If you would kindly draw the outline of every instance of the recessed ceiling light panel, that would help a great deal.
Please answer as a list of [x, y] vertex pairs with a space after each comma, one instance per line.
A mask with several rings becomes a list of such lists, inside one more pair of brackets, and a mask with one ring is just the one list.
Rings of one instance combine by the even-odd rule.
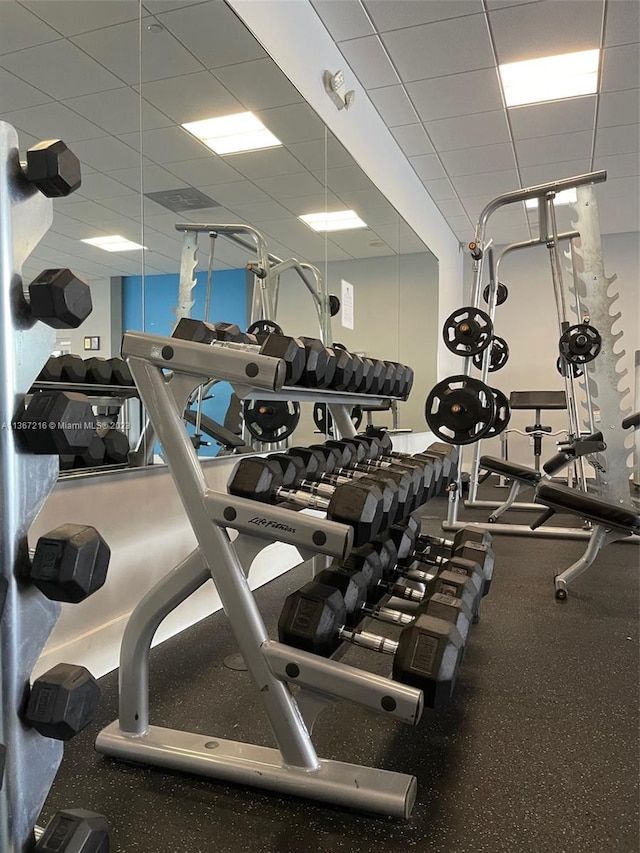
[[80, 241], [90, 245], [95, 246], [109, 252], [116, 252], [147, 249], [142, 245], [131, 241], [119, 235], [111, 235], [108, 236], [84, 239]]
[[345, 210], [347, 211], [328, 212], [324, 212], [302, 215], [299, 218], [315, 231], [322, 231], [324, 232], [346, 230], [369, 227], [353, 210]]
[[236, 114], [186, 123], [181, 126], [187, 131], [201, 141], [219, 155], [225, 155], [282, 146], [281, 141], [273, 134], [265, 126], [252, 112], [245, 112]]
[[599, 50], [595, 49], [566, 54], [544, 57], [500, 65], [499, 69], [506, 106], [510, 107], [547, 101], [551, 101], [593, 94], [597, 91], [598, 80]]

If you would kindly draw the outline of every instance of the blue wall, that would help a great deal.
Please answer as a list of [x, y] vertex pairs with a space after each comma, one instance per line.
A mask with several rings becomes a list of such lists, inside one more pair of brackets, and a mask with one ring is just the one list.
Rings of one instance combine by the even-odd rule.
[[[179, 277], [175, 274], [145, 276], [144, 297], [144, 329], [143, 324], [143, 288], [141, 276], [123, 277], [122, 306], [123, 330], [145, 331], [159, 336], [169, 336], [176, 320], [173, 310], [177, 303]], [[237, 323], [243, 331], [248, 326], [249, 304], [245, 269], [215, 271], [212, 280], [212, 289], [209, 322], [221, 321]], [[223, 425], [229, 402], [232, 387], [227, 383], [220, 383], [214, 387], [215, 398], [204, 403], [203, 412]], [[196, 272], [196, 286], [192, 292], [195, 302], [190, 315], [198, 320], [204, 318], [205, 295], [207, 272]], [[200, 448], [200, 455], [215, 456], [220, 448], [213, 442], [210, 448]]]

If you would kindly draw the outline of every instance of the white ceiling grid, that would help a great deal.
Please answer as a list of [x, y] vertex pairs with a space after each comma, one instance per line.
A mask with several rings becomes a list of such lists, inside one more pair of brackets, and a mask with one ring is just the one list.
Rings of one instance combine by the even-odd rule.
[[[472, 237], [475, 220], [483, 205], [498, 194], [533, 184], [599, 169], [608, 170], [608, 181], [598, 186], [602, 233], [640, 230], [640, 205], [638, 187], [640, 168], [639, 86], [640, 0], [333, 0], [312, 0], [314, 7], [382, 117], [458, 237], [465, 242]], [[594, 48], [602, 49], [602, 72], [598, 95], [506, 109], [501, 94], [497, 64]], [[492, 237], [502, 244], [537, 232], [537, 212], [520, 213], [491, 220]], [[559, 208], [559, 227], [568, 227], [570, 214], [567, 208]]]

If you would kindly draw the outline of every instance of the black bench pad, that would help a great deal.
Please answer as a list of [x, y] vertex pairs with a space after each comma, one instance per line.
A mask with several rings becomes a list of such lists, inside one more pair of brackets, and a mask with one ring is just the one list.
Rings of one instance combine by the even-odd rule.
[[606, 526], [632, 533], [640, 534], [640, 514], [628, 508], [605, 501], [595, 496], [561, 485], [544, 481], [540, 484], [536, 493], [535, 500], [553, 509], [568, 512]]
[[535, 486], [541, 481], [542, 474], [534, 469], [496, 457], [488, 456], [480, 456], [480, 468], [500, 474], [510, 479], [516, 480], [523, 483]]

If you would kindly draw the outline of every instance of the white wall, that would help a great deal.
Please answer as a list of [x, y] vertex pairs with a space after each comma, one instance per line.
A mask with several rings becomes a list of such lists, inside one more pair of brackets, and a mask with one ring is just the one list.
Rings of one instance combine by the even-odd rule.
[[[496, 310], [495, 332], [509, 342], [510, 359], [503, 369], [490, 375], [490, 382], [508, 394], [514, 390], [564, 390], [563, 381], [556, 369], [559, 332], [551, 281], [548, 251], [543, 245], [508, 254], [500, 267], [499, 278], [509, 287], [509, 299]], [[633, 390], [634, 351], [640, 348], [640, 243], [637, 231], [603, 236], [603, 254], [606, 275], [617, 274], [618, 278], [612, 289], [618, 288], [620, 295], [616, 308], [622, 312], [620, 326], [624, 333], [622, 344], [626, 351], [623, 364], [630, 372], [620, 387], [625, 384]], [[509, 457], [523, 464], [532, 464], [533, 452], [527, 437], [509, 435]], [[567, 426], [566, 412], [545, 412], [542, 421], [557, 430]], [[509, 426], [524, 430], [525, 425], [533, 423], [535, 412], [515, 411]], [[499, 439], [481, 443], [483, 453], [499, 455]], [[543, 442], [543, 458], [553, 454], [555, 439], [549, 438]], [[471, 279], [470, 263], [465, 270], [465, 300], [468, 305]], [[565, 285], [572, 281], [566, 264], [563, 270]]]

